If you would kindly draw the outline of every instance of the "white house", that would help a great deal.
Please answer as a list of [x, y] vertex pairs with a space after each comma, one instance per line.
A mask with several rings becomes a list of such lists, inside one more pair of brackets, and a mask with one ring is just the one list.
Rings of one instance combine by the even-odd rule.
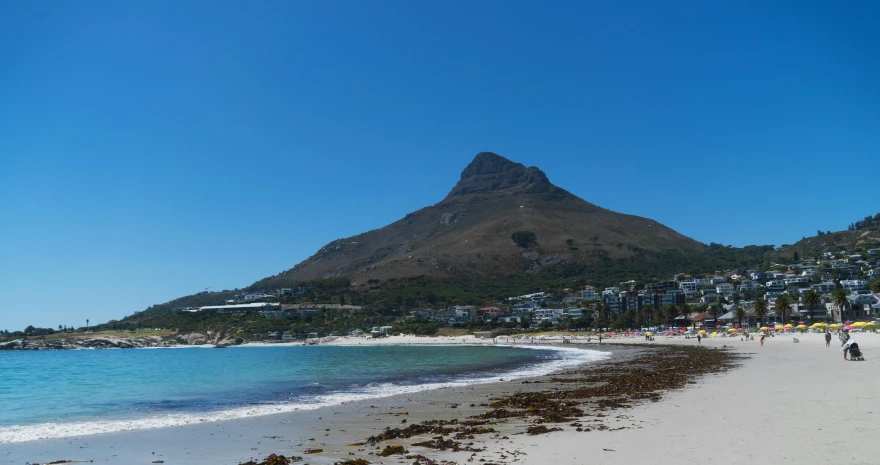
[[718, 294], [725, 296], [731, 295], [736, 291], [733, 285], [729, 283], [718, 283], [716, 286], [716, 290]]
[[863, 280], [841, 280], [841, 284], [844, 289], [850, 292], [860, 290], [867, 289], [867, 281]]
[[584, 290], [581, 291], [581, 299], [589, 301], [596, 301], [601, 299], [601, 295], [591, 286], [587, 286]]
[[696, 292], [698, 288], [697, 283], [694, 281], [684, 281], [679, 284], [679, 289], [685, 292]]
[[813, 285], [810, 287], [818, 292], [823, 293], [832, 292], [836, 287], [833, 282], [824, 282]]
[[785, 282], [780, 279], [776, 279], [766, 282], [765, 288], [770, 292], [782, 292], [785, 288]]

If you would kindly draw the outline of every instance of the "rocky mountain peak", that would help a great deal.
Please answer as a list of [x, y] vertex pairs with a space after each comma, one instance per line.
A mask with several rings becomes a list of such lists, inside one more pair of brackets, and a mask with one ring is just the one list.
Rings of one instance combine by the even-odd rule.
[[543, 172], [536, 167], [526, 167], [522, 164], [513, 162], [499, 155], [489, 152], [482, 152], [477, 154], [471, 163], [462, 171], [460, 180], [450, 193], [449, 197], [483, 193], [490, 193], [494, 191], [526, 190], [530, 192], [544, 192], [553, 187]]

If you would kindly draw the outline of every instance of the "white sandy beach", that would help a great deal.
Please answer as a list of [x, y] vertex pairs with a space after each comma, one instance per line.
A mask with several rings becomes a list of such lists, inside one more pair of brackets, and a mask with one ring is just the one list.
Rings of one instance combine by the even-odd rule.
[[[880, 431], [880, 333], [858, 333], [854, 335], [863, 351], [866, 361], [844, 361], [836, 335], [827, 349], [822, 333], [798, 335], [799, 343], [792, 343], [792, 336], [770, 337], [762, 348], [757, 340], [744, 342], [736, 338], [703, 339], [702, 344], [711, 347], [727, 346], [750, 357], [737, 369], [725, 374], [708, 376], [689, 388], [665, 394], [663, 401], [615, 411], [630, 418], [619, 421], [620, 426], [639, 426], [616, 431], [599, 431], [580, 433], [571, 430], [538, 436], [512, 436], [509, 443], [488, 444], [498, 452], [517, 450], [527, 453], [516, 457], [524, 464], [570, 463], [574, 464], [621, 463], [679, 464], [694, 461], [716, 464], [764, 464], [779, 463], [818, 464], [834, 462], [852, 464], [880, 464], [880, 453], [874, 445]], [[631, 339], [610, 339], [606, 343], [671, 344], [697, 345], [697, 339], [657, 339], [653, 342]], [[447, 454], [461, 464], [469, 454]]]
[[[557, 463], [590, 464], [607, 462], [665, 464], [699, 461], [716, 464], [796, 463], [815, 464], [838, 461], [854, 464], [880, 464], [880, 454], [872, 444], [880, 432], [880, 334], [855, 334], [867, 361], [844, 362], [836, 337], [828, 349], [821, 334], [798, 335], [800, 343], [793, 343], [790, 334], [769, 338], [763, 347], [755, 341], [740, 341], [739, 337], [704, 339], [702, 345], [720, 348], [726, 346], [749, 357], [731, 372], [703, 377], [686, 389], [665, 393], [661, 401], [610, 411], [608, 427], [627, 427], [616, 431], [577, 432], [563, 423], [564, 431], [537, 436], [507, 434], [508, 440], [477, 436], [476, 445], [488, 449], [478, 457], [497, 463], [552, 464]], [[331, 455], [308, 457], [307, 463], [332, 463], [353, 450], [346, 443], [358, 441], [380, 429], [401, 422], [387, 412], [408, 410], [410, 423], [425, 419], [466, 413], [447, 409], [450, 402], [466, 403], [522, 388], [518, 382], [431, 391], [324, 408], [312, 411], [233, 420], [208, 424], [0, 445], [0, 463], [44, 462], [57, 459], [93, 460], [97, 463], [151, 463], [159, 459], [167, 463], [230, 464], [275, 453], [300, 455], [304, 448], [316, 443]], [[395, 336], [381, 339], [339, 338], [331, 344], [494, 344], [491, 339]], [[602, 348], [614, 352], [617, 344], [663, 345], [668, 344], [698, 345], [696, 339], [658, 337], [654, 342], [634, 337], [603, 339]], [[410, 452], [466, 464], [472, 453], [440, 452], [410, 446]], [[397, 464], [400, 457], [382, 458], [357, 452], [372, 463]], [[599, 347], [596, 338], [574, 341], [576, 346]]]

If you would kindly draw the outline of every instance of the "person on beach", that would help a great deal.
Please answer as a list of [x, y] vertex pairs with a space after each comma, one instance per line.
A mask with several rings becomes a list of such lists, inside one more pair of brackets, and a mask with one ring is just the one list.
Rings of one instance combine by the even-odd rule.
[[850, 349], [852, 346], [858, 347], [858, 346], [852, 338], [850, 338], [847, 332], [846, 337], [846, 341], [843, 346], [842, 348], [844, 360], [848, 360], [847, 356]]
[[699, 333], [697, 336], [698, 344], [701, 344], [701, 336]]
[[598, 336], [598, 341], [600, 345], [602, 341], [602, 335], [601, 332]]
[[826, 343], [826, 347], [830, 347], [830, 343], [832, 338], [830, 331], [827, 331], [826, 329], [825, 337]]
[[765, 341], [765, 336], [767, 335], [762, 334], [760, 338], [760, 345], [763, 346]]

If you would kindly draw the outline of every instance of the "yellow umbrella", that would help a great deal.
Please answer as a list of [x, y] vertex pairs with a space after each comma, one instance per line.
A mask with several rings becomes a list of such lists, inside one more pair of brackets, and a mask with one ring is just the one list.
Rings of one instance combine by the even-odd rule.
[[707, 333], [706, 332], [705, 330], [699, 330], [698, 333], [703, 334]]
[[712, 338], [715, 338], [718, 332], [716, 331], [717, 332], [713, 332], [711, 335]]
[[792, 328], [792, 324], [787, 324], [783, 326], [786, 328]]
[[765, 331], [769, 328], [765, 327], [767, 326], [763, 326], [758, 329], [761, 331]]
[[865, 322], [856, 322], [851, 324], [854, 327], [863, 327], [869, 323]]
[[645, 335], [650, 337], [654, 335], [650, 332], [646, 332]]
[[802, 324], [797, 326], [797, 329], [806, 329], [806, 326]]
[[735, 332], [738, 330], [735, 328], [730, 328], [726, 331], [729, 332]]
[[873, 329], [877, 327], [876, 323], [872, 322], [868, 322], [861, 328], [866, 329]]
[[830, 328], [835, 329], [840, 328], [840, 325], [836, 323], [829, 325]]

